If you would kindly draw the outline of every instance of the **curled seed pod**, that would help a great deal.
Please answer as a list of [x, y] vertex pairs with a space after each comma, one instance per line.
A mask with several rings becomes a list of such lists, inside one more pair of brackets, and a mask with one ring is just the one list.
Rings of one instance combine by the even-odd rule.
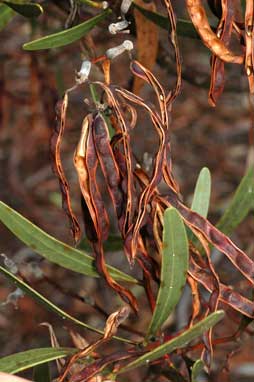
[[254, 92], [254, 37], [254, 7], [253, 0], [247, 0], [246, 2], [245, 19], [245, 38], [246, 46], [245, 61], [245, 65], [246, 73], [248, 78], [250, 93], [253, 94]]
[[129, 30], [125, 30], [129, 25], [130, 23], [125, 19], [120, 21], [119, 22], [110, 24], [108, 28], [109, 32], [114, 35], [120, 32], [125, 33], [129, 33]]
[[123, 0], [121, 4], [121, 13], [124, 15], [128, 12], [131, 6], [132, 2], [132, 0]]
[[125, 40], [122, 44], [112, 48], [108, 49], [105, 54], [108, 59], [112, 60], [126, 51], [130, 51], [133, 50], [133, 45], [132, 41], [128, 40]]
[[91, 62], [88, 60], [84, 60], [82, 63], [81, 68], [79, 72], [77, 72], [76, 77], [76, 82], [77, 84], [81, 84], [87, 80], [91, 70]]
[[207, 18], [205, 10], [202, 4], [201, 0], [186, 0], [186, 4], [189, 15], [195, 28], [199, 34], [203, 42], [208, 48], [211, 52], [217, 56], [223, 61], [231, 63], [242, 64], [243, 62], [243, 56], [234, 54], [231, 50], [228, 49], [225, 45], [216, 35], [211, 29]]
[[[218, 99], [222, 93], [224, 89], [225, 77], [225, 72], [224, 63], [221, 59], [214, 55], [213, 56], [211, 62], [211, 79], [208, 100], [211, 106], [215, 106]], [[234, 18], [234, 5], [233, 0], [222, 0], [221, 3], [221, 19], [218, 26], [216, 34], [219, 39], [227, 46], [229, 45], [231, 36]]]
[[59, 179], [59, 183], [62, 195], [62, 202], [63, 208], [69, 218], [72, 234], [76, 243], [80, 239], [81, 231], [78, 221], [72, 209], [71, 202], [69, 186], [68, 182], [66, 178], [62, 164], [60, 150], [61, 143], [63, 138], [66, 122], [66, 115], [68, 103], [68, 93], [66, 92], [62, 101], [59, 101], [56, 108], [57, 121], [52, 135], [50, 144], [52, 163], [53, 170]]

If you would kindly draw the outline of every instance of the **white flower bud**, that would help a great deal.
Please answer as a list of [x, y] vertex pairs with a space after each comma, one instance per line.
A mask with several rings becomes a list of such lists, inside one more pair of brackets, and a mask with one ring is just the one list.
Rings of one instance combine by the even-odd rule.
[[112, 60], [126, 51], [130, 51], [133, 49], [133, 45], [132, 41], [128, 40], [125, 40], [122, 44], [113, 48], [108, 49], [105, 54], [108, 59]]
[[88, 60], [84, 60], [82, 63], [82, 65], [80, 70], [77, 74], [76, 77], [76, 82], [79, 84], [81, 84], [87, 80], [90, 73], [91, 67], [91, 62]]
[[128, 11], [132, 3], [132, 0], [123, 0], [121, 4], [121, 13], [125, 15]]
[[[122, 31], [129, 26], [129, 22], [126, 20], [122, 20], [116, 23], [113, 23], [109, 25], [108, 29], [111, 34], [116, 34], [121, 31]], [[126, 30], [125, 32], [127, 32]]]
[[104, 9], [104, 10], [108, 8], [109, 6], [108, 2], [107, 1], [103, 1], [102, 4], [102, 9]]

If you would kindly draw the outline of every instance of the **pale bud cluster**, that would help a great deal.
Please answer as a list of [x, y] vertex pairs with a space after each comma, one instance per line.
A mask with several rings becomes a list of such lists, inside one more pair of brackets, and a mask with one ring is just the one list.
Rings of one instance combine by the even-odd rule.
[[[121, 20], [115, 23], [111, 23], [108, 27], [109, 32], [114, 35], [118, 33], [127, 33], [131, 32], [127, 29], [130, 23], [125, 17], [125, 16], [129, 10], [133, 0], [123, 0], [121, 4], [121, 17], [118, 18]], [[105, 56], [110, 60], [112, 60], [125, 52], [130, 52], [133, 48], [133, 43], [129, 40], [125, 40], [123, 43], [115, 47], [111, 48], [106, 51]], [[88, 80], [92, 65], [91, 61], [85, 59], [82, 63], [80, 71], [76, 73], [76, 84], [80, 85], [81, 84]], [[103, 9], [105, 9], [109, 6], [107, 1], [104, 1], [102, 4]]]

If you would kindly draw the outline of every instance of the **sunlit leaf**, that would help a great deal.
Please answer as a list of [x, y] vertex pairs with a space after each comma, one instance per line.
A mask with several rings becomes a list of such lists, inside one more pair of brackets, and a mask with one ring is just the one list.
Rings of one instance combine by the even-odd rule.
[[[155, 12], [150, 11], [143, 8], [134, 3], [135, 8], [139, 10], [146, 18], [150, 20], [163, 29], [170, 31], [171, 27], [169, 21], [167, 17]], [[199, 39], [199, 37], [192, 24], [189, 20], [187, 20], [179, 18], [178, 20], [177, 18], [177, 31], [180, 37], [181, 36], [188, 37], [190, 38]]]
[[196, 183], [191, 209], [196, 212], [200, 215], [206, 218], [207, 216], [208, 211], [209, 207], [211, 190], [211, 176], [210, 172], [208, 168], [204, 167], [201, 171], [199, 175], [198, 179]]
[[39, 348], [13, 354], [9, 356], [3, 357], [0, 360], [0, 371], [6, 373], [15, 374], [22, 371], [41, 364], [61, 358], [74, 354], [78, 350], [70, 348]]
[[200, 359], [198, 359], [194, 364], [192, 367], [191, 378], [191, 382], [198, 382], [198, 379], [199, 375], [204, 368], [204, 362]]
[[162, 254], [161, 281], [155, 308], [148, 332], [148, 336], [156, 333], [167, 319], [174, 309], [180, 298], [184, 286], [186, 282], [186, 278], [188, 267], [188, 259], [189, 255], [188, 246], [188, 242], [184, 224], [178, 212], [175, 208], [167, 208], [164, 214], [163, 243]]
[[25, 17], [31, 18], [40, 16], [43, 12], [43, 9], [41, 5], [26, 1], [18, 0], [7, 0], [2, 2], [16, 12], [20, 14]]
[[7, 6], [3, 4], [0, 4], [0, 30], [2, 30], [14, 16], [15, 15], [14, 11]]
[[[74, 248], [50, 236], [14, 210], [2, 202], [0, 202], [0, 221], [20, 239], [24, 243], [36, 252], [48, 260], [63, 267], [71, 270], [91, 277], [99, 277], [99, 276], [94, 265], [94, 259], [90, 256], [81, 251]], [[109, 271], [113, 278], [133, 283], [137, 283], [137, 280], [130, 276], [110, 266], [108, 266]]]
[[118, 373], [123, 373], [131, 370], [138, 367], [149, 364], [150, 362], [160, 358], [167, 354], [171, 353], [175, 350], [182, 348], [186, 346], [193, 340], [200, 336], [205, 332], [218, 323], [224, 316], [224, 311], [218, 311], [211, 314], [207, 317], [196, 324], [178, 336], [168, 341], [149, 352], [143, 355], [121, 369]]
[[108, 9], [96, 16], [80, 24], [66, 30], [61, 31], [38, 39], [27, 43], [23, 45], [23, 49], [28, 50], [38, 50], [55, 48], [67, 45], [73, 42], [78, 40], [82, 37], [97, 25], [101, 21], [107, 17], [111, 10]]
[[36, 382], [51, 382], [50, 372], [49, 365], [48, 363], [42, 363], [44, 364], [37, 365], [34, 367], [33, 374], [33, 381]]
[[228, 235], [232, 233], [237, 226], [242, 222], [247, 215], [251, 209], [254, 209], [254, 203], [253, 205], [254, 195], [254, 172], [253, 168], [250, 168], [242, 179], [228, 207], [222, 217], [217, 224], [217, 228], [224, 233]]

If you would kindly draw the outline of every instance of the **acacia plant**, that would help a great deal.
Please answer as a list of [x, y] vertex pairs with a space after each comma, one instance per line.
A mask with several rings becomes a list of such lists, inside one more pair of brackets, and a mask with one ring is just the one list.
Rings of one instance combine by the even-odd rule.
[[[110, 289], [120, 297], [121, 303], [118, 310], [110, 314], [102, 331], [72, 316], [51, 302], [32, 287], [10, 258], [2, 255], [4, 264], [0, 267], [1, 273], [9, 279], [21, 290], [55, 313], [83, 328], [98, 333], [98, 339], [90, 344], [80, 340], [74, 348], [61, 348], [49, 324], [52, 347], [34, 349], [4, 357], [0, 361], [0, 371], [12, 374], [31, 368], [35, 369], [34, 380], [50, 382], [47, 366], [49, 361], [57, 360], [58, 382], [76, 382], [112, 380], [124, 381], [133, 370], [142, 366], [148, 380], [196, 381], [201, 371], [210, 372], [212, 366], [214, 349], [219, 343], [238, 339], [254, 317], [254, 302], [239, 291], [221, 281], [211, 258], [214, 248], [227, 257], [235, 269], [247, 280], [248, 289], [254, 286], [254, 261], [228, 237], [253, 207], [254, 183], [253, 168], [248, 168], [229, 206], [216, 226], [207, 219], [210, 197], [211, 179], [209, 169], [203, 168], [197, 181], [191, 208], [183, 201], [177, 180], [174, 176], [171, 149], [171, 118], [174, 102], [181, 90], [183, 72], [181, 56], [178, 42], [179, 36], [199, 39], [211, 53], [211, 78], [207, 101], [214, 107], [223, 91], [225, 79], [225, 63], [243, 66], [248, 82], [251, 103], [254, 91], [254, 8], [253, 1], [216, 0], [185, 0], [187, 19], [177, 19], [172, 0], [164, 0], [159, 5], [164, 8], [164, 14], [156, 12], [156, 1], [110, 1], [72, 0], [68, 2], [50, 2], [66, 11], [68, 16], [61, 31], [24, 43], [23, 50], [30, 51], [59, 48], [79, 40], [84, 57], [73, 87], [67, 89], [56, 105], [56, 121], [52, 129], [50, 148], [54, 172], [58, 178], [62, 197], [62, 204], [67, 216], [75, 246], [71, 247], [49, 235], [3, 202], [0, 202], [0, 221], [22, 241], [45, 259], [60, 266], [88, 277], [103, 278]], [[84, 116], [74, 156], [74, 167], [77, 173], [80, 188], [84, 233], [72, 207], [69, 185], [61, 159], [60, 149], [65, 129], [70, 94], [79, 87], [89, 87], [91, 112]], [[175, 57], [176, 82], [173, 88], [164, 88], [152, 72], [158, 49], [158, 26], [168, 30], [168, 43]], [[149, 171], [136, 159], [132, 131], [136, 127], [140, 112], [146, 114], [156, 137], [156, 151]], [[2, 28], [17, 13], [34, 20], [40, 26], [40, 15], [51, 6], [45, 1], [2, 0], [0, 19]], [[129, 315], [142, 315], [142, 308], [134, 290], [138, 286], [145, 294], [151, 314], [150, 323], [140, 335], [126, 326], [128, 334], [124, 337], [117, 336], [118, 327], [122, 328]], [[181, 298], [185, 285], [189, 285], [192, 295], [190, 315], [187, 327], [169, 333], [165, 323], [174, 311]], [[98, 57], [89, 53], [82, 38], [96, 26], [113, 38], [117, 33], [122, 40], [121, 44], [113, 45]], [[108, 265], [105, 258], [105, 246], [111, 244], [110, 219], [117, 223], [120, 244], [129, 264], [125, 272]], [[128, 55], [130, 71], [134, 79], [132, 88], [124, 88], [111, 81], [111, 71], [121, 54]], [[239, 327], [231, 338], [224, 339], [221, 330], [215, 335], [212, 328], [226, 316], [221, 308], [238, 311]], [[141, 95], [140, 89], [146, 83], [154, 93], [154, 104]], [[95, 65], [102, 71], [104, 80], [91, 81], [90, 72]], [[217, 26], [211, 26], [207, 15], [208, 5], [217, 19]], [[109, 213], [103, 193], [106, 188], [113, 207], [113, 214]], [[91, 254], [80, 248], [79, 243], [83, 237], [93, 250]], [[141, 277], [134, 277], [132, 270], [134, 265], [139, 268]], [[146, 37], [151, 43], [151, 51], [143, 49]], [[111, 350], [111, 341], [119, 341], [118, 350]], [[106, 355], [99, 349], [106, 344], [109, 350]], [[85, 12], [86, 20], [81, 19]]]

